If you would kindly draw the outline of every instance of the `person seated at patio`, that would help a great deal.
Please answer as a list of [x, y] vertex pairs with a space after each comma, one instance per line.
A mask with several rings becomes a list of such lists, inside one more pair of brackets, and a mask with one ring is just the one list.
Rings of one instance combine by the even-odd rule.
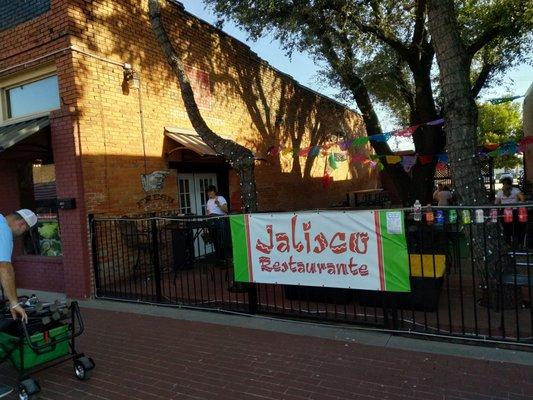
[[512, 204], [525, 201], [525, 197], [523, 193], [517, 188], [513, 186], [513, 180], [512, 175], [508, 174], [503, 174], [500, 180], [502, 187], [497, 193], [495, 199], [495, 204], [498, 205]]
[[[495, 199], [495, 205], [508, 205], [524, 202], [525, 198], [524, 194], [517, 188], [513, 186], [513, 179], [511, 174], [503, 174], [500, 180], [503, 186], [497, 193]], [[513, 210], [513, 223], [504, 223], [503, 226], [504, 237], [506, 242], [511, 246], [521, 248], [524, 244], [525, 232], [526, 234], [525, 223], [518, 222], [518, 214], [517, 210]]]
[[434, 193], [433, 196], [434, 201], [437, 203], [437, 206], [449, 206], [453, 196], [448, 186], [442, 184], [438, 184], [437, 189]]

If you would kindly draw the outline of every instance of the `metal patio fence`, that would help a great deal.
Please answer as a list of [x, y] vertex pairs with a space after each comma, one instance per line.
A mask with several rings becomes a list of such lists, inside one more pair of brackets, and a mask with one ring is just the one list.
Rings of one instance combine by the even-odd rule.
[[[247, 313], [255, 313], [332, 322], [355, 324], [362, 328], [388, 330], [401, 333], [473, 340], [493, 343], [502, 342], [533, 347], [533, 311], [531, 307], [533, 280], [533, 244], [532, 231], [533, 204], [480, 208], [456, 207], [423, 209], [421, 221], [417, 221], [411, 210], [405, 210], [405, 227], [409, 258], [411, 293], [391, 293], [346, 289], [268, 284], [247, 284], [233, 281], [232, 246], [228, 219], [191, 216], [149, 216], [125, 218], [90, 217], [96, 297], [102, 298]], [[477, 260], [480, 251], [488, 257]], [[475, 243], [475, 231], [482, 242]], [[344, 211], [338, 210], [340, 219]]]

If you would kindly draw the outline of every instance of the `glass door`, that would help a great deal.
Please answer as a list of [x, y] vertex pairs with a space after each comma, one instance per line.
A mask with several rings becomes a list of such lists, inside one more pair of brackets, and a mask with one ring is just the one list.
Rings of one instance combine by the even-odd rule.
[[[206, 204], [208, 199], [206, 192], [207, 187], [217, 184], [217, 178], [215, 173], [204, 173], [198, 174], [191, 173], [187, 174], [178, 174], [178, 197], [180, 201], [180, 214], [193, 214], [198, 216], [202, 216], [206, 215]], [[204, 242], [201, 232], [198, 232], [198, 229], [193, 229], [193, 235], [198, 238], [195, 241], [195, 257], [201, 257], [214, 252], [213, 244]]]

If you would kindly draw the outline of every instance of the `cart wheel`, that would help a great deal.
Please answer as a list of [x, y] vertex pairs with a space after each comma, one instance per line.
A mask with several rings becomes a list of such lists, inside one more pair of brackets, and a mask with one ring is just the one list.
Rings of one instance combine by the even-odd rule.
[[39, 383], [35, 380], [30, 378], [27, 378], [19, 383], [19, 400], [28, 400], [35, 394], [39, 393], [41, 390]]
[[19, 388], [19, 391], [18, 396], [19, 400], [29, 400], [30, 398], [28, 394], [27, 393], [24, 388]]
[[75, 360], [74, 363], [74, 369], [76, 377], [80, 380], [84, 381], [90, 379], [91, 372], [95, 365], [93, 359], [86, 357], [82, 357]]

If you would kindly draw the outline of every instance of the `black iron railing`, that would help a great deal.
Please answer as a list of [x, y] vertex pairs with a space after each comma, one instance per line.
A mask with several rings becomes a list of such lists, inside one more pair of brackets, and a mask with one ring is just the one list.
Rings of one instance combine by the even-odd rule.
[[421, 216], [406, 209], [405, 227], [408, 246], [411, 293], [386, 293], [371, 291], [269, 284], [246, 284], [233, 282], [233, 270], [231, 236], [227, 218], [191, 217], [91, 218], [93, 258], [97, 297], [251, 313], [264, 313], [282, 316], [342, 322], [399, 332], [491, 342], [508, 342], [533, 347], [533, 311], [531, 307], [533, 282], [533, 205], [525, 205], [476, 208], [463, 207], [422, 209]]

